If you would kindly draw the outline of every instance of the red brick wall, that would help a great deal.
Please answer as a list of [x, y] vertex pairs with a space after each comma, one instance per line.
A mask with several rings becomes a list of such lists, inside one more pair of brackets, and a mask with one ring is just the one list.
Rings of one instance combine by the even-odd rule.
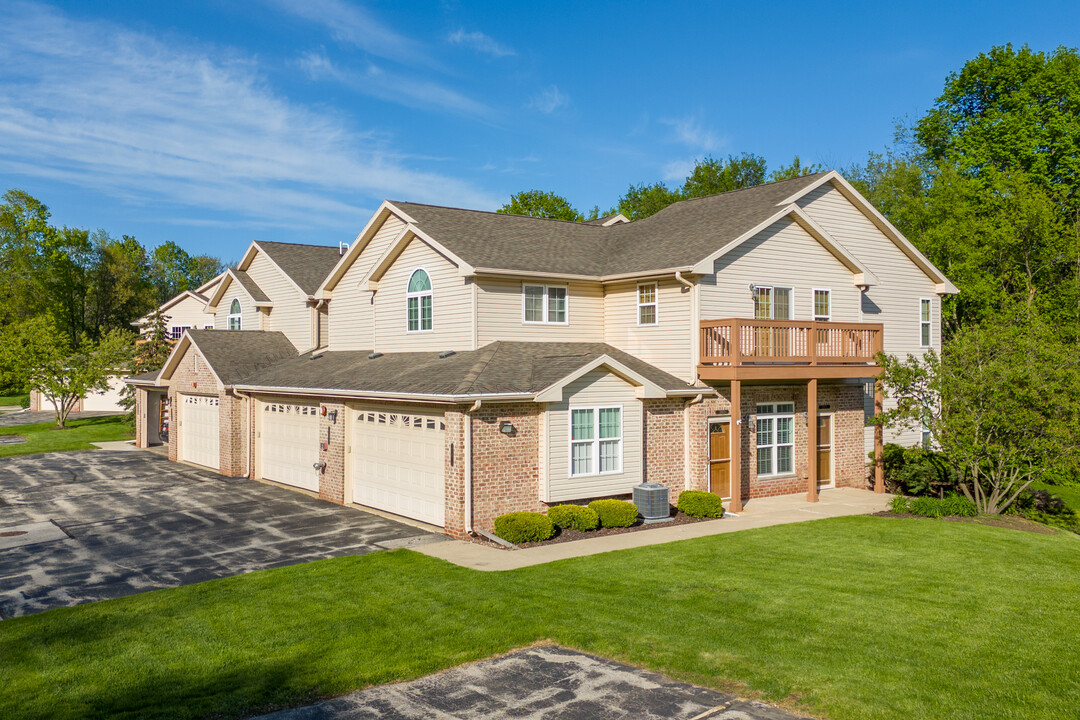
[[834, 436], [833, 443], [835, 483], [837, 487], [851, 487], [861, 489], [872, 489], [873, 485], [869, 473], [865, 446], [864, 429], [863, 396], [861, 386], [839, 385], [819, 385], [819, 404], [829, 404], [834, 417]]
[[[546, 506], [539, 501], [539, 405], [532, 403], [514, 403], [485, 406], [472, 414], [473, 512], [474, 525], [490, 532], [496, 516], [509, 512], [524, 511], [541, 512]], [[510, 436], [499, 431], [502, 421], [510, 421], [516, 430]]]
[[643, 481], [659, 483], [668, 487], [670, 491], [670, 502], [676, 505], [679, 493], [685, 488], [685, 453], [684, 442], [686, 435], [684, 408], [688, 400], [681, 398], [643, 400]]
[[[340, 504], [344, 503], [344, 486], [346, 474], [346, 446], [347, 440], [345, 436], [346, 416], [346, 407], [343, 403], [328, 402], [321, 405], [326, 411], [325, 416], [320, 408], [319, 427], [319, 461], [327, 463], [321, 472], [319, 483], [319, 498]], [[331, 421], [332, 411], [336, 411], [336, 422]]]
[[465, 443], [465, 434], [469, 421], [469, 416], [463, 411], [456, 409], [448, 409], [445, 414], [446, 431], [445, 436], [445, 530], [450, 536], [460, 538], [465, 536], [465, 457], [464, 453]]
[[244, 476], [249, 473], [248, 439], [250, 434], [250, 426], [248, 414], [248, 403], [246, 399], [229, 393], [221, 393], [219, 397], [219, 436], [220, 470], [221, 474], [232, 477]]

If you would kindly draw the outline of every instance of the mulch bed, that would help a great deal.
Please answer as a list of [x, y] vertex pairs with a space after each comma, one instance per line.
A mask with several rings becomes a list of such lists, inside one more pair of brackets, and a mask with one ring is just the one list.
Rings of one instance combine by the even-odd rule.
[[[695, 518], [673, 508], [672, 520], [656, 523], [645, 523], [640, 520], [634, 525], [626, 528], [600, 528], [587, 532], [570, 529], [562, 529], [556, 528], [556, 534], [551, 539], [541, 542], [535, 542], [520, 544], [518, 548], [525, 548], [541, 546], [605, 536], [688, 524], [716, 519], [718, 518]], [[507, 550], [512, 550], [480, 536], [469, 540], [500, 549]]]
[[952, 522], [970, 523], [1043, 534], [1058, 534], [1057, 530], [1048, 526], [1038, 523], [1021, 516], [1015, 515], [987, 516], [966, 517], [950, 516], [939, 518], [930, 518], [909, 513], [896, 513], [886, 510], [872, 514], [876, 517], [883, 517], [930, 520], [937, 519]]

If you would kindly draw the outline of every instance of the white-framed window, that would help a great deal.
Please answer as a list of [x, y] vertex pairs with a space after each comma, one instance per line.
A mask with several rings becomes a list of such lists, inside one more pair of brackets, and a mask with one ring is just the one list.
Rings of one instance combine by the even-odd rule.
[[214, 325], [206, 325], [205, 324], [204, 329], [210, 330], [214, 329]]
[[932, 299], [926, 298], [920, 299], [920, 345], [925, 348], [931, 347], [932, 343], [932, 310], [933, 306]]
[[793, 474], [794, 470], [794, 403], [770, 403], [757, 405], [756, 428], [757, 473], [758, 477]]
[[638, 325], [643, 326], [654, 325], [658, 324], [658, 286], [656, 282], [652, 282], [637, 285], [637, 303]]
[[171, 326], [169, 332], [169, 338], [172, 340], [179, 340], [182, 336], [185, 330], [190, 329], [190, 326]]
[[813, 311], [813, 320], [818, 321], [829, 321], [831, 318], [831, 290], [827, 289], [813, 289], [812, 293]]
[[242, 309], [238, 297], [231, 300], [228, 318], [228, 330], [242, 330]]
[[531, 324], [568, 324], [568, 294], [566, 286], [531, 284], [523, 284], [523, 322]]
[[418, 268], [411, 274], [406, 293], [407, 315], [407, 332], [425, 332], [433, 330], [433, 293], [429, 275], [424, 269]]
[[793, 320], [793, 305], [792, 301], [793, 289], [789, 287], [785, 287], [761, 285], [754, 285], [754, 305], [755, 319]]
[[622, 469], [622, 429], [623, 411], [622, 406], [609, 406], [605, 407], [570, 407], [569, 412], [569, 461], [570, 477], [619, 473]]

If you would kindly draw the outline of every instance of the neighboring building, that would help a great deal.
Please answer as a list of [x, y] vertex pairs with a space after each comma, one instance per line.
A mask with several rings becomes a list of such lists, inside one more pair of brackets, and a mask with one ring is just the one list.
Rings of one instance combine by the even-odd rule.
[[[399, 202], [384, 202], [343, 256], [334, 249], [257, 242], [206, 300], [217, 327], [241, 332], [193, 330], [184, 335], [161, 372], [134, 380], [141, 408], [167, 392], [180, 421], [168, 437], [170, 457], [211, 467], [227, 475], [256, 477], [303, 489], [335, 502], [373, 507], [443, 527], [453, 536], [491, 527], [498, 514], [627, 493], [642, 480], [668, 485], [674, 502], [683, 489], [711, 490], [739, 508], [744, 499], [837, 486], [868, 487], [867, 449], [884, 440], [866, 425], [874, 405], [875, 352], [914, 353], [940, 346], [940, 297], [956, 288], [837, 173], [829, 172], [678, 203], [645, 220], [574, 223]], [[153, 440], [145, 427], [138, 431], [141, 446]], [[271, 280], [274, 267], [292, 283]], [[918, 435], [889, 437], [913, 445]]]

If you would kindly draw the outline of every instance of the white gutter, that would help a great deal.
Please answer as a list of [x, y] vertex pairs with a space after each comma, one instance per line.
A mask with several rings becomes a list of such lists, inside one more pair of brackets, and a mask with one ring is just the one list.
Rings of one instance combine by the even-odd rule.
[[510, 277], [531, 277], [606, 283], [624, 280], [644, 278], [663, 277], [676, 273], [689, 273], [693, 271], [693, 266], [684, 266], [684, 267], [632, 272], [610, 275], [586, 275], [566, 273], [558, 273], [478, 267], [473, 269], [471, 275], [503, 276]]
[[473, 534], [473, 487], [472, 444], [472, 413], [481, 408], [482, 401], [478, 399], [465, 413], [467, 420], [465, 431], [464, 465], [464, 481], [465, 487], [464, 496], [465, 506], [464, 510], [465, 518], [465, 534]]
[[535, 393], [496, 393], [474, 394], [417, 394], [375, 391], [371, 391], [268, 386], [236, 385], [226, 388], [255, 393], [268, 393], [294, 395], [343, 397], [361, 399], [392, 400], [454, 404], [478, 400], [511, 401], [534, 401]]

